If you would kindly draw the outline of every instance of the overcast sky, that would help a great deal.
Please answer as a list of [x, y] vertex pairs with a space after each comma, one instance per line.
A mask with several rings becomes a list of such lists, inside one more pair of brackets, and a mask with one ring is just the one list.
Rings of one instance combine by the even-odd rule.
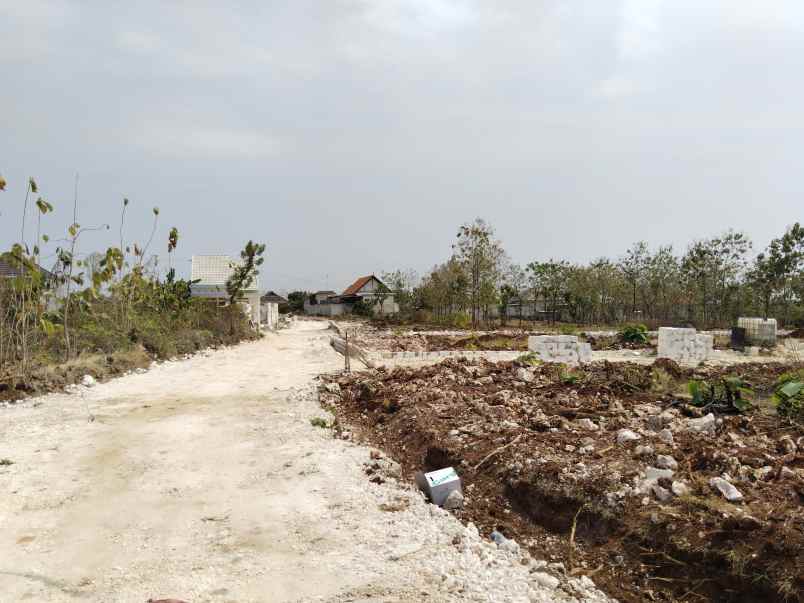
[[561, 257], [579, 261], [620, 254], [636, 239], [683, 248], [690, 240], [716, 234], [730, 227], [747, 231], [759, 248], [804, 215], [804, 2], [739, 0], [521, 0], [296, 0], [225, 3], [0, 0], [0, 172], [9, 183], [0, 197], [0, 248], [18, 241], [26, 177], [33, 175], [57, 210], [42, 229], [54, 238], [71, 221], [74, 174], [80, 172], [80, 223], [114, 225], [108, 234], [87, 234], [84, 249], [115, 243], [122, 197], [130, 198], [126, 240], [147, 240], [151, 206], [161, 207], [157, 249], [163, 253], [170, 225], [181, 230], [178, 258], [187, 269], [191, 254], [236, 253], [249, 237], [269, 245], [262, 288], [343, 289], [355, 276], [401, 267], [424, 271], [447, 257], [458, 226], [479, 216], [491, 222], [515, 262]]

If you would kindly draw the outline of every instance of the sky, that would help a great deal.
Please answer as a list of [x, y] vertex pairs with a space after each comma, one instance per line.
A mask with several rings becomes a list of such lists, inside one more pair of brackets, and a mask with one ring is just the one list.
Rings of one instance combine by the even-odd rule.
[[[126, 244], [149, 239], [154, 205], [161, 209], [153, 249], [165, 264], [168, 229], [176, 225], [181, 237], [174, 264], [186, 275], [192, 254], [237, 254], [249, 238], [268, 245], [260, 286], [265, 289], [343, 289], [358, 276], [401, 268], [423, 272], [448, 258], [459, 225], [480, 216], [492, 224], [514, 262], [564, 258], [581, 263], [601, 256], [618, 257], [637, 239], [684, 249], [689, 242], [734, 228], [749, 233], [757, 251], [804, 215], [802, 168], [804, 125], [804, 2], [737, 0], [311, 0], [239, 2], [0, 0], [0, 173], [9, 183], [0, 196], [0, 249], [19, 241], [27, 178], [33, 176], [56, 211], [43, 219], [42, 231], [56, 240], [71, 222], [77, 174], [80, 224], [111, 228], [82, 235], [81, 252], [118, 244], [122, 198], [130, 199], [123, 235]], [[35, 238], [35, 216], [29, 213], [26, 240]]]

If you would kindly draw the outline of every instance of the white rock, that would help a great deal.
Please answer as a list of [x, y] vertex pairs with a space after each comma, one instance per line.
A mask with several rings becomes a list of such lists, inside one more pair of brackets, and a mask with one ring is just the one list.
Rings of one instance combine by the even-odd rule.
[[588, 418], [583, 418], [575, 421], [576, 425], [586, 430], [595, 431], [599, 429], [599, 426], [590, 419]]
[[653, 467], [648, 467], [645, 471], [646, 475], [646, 479], [651, 480], [658, 480], [662, 478], [672, 478], [674, 471], [671, 469], [661, 469]]
[[81, 384], [86, 387], [93, 387], [96, 383], [96, 382], [95, 378], [88, 374], [84, 375], [82, 379]]
[[707, 433], [714, 434], [716, 430], [716, 421], [715, 416], [711, 413], [710, 413], [703, 417], [694, 419], [688, 419], [686, 424], [687, 430], [699, 433]]
[[622, 445], [627, 443], [633, 441], [641, 439], [641, 436], [630, 430], [626, 429], [620, 429], [617, 434], [617, 443]]
[[546, 573], [542, 572], [535, 572], [531, 574], [531, 578], [538, 584], [543, 587], [553, 590], [558, 587], [560, 583], [559, 579]]
[[645, 445], [640, 445], [636, 447], [634, 452], [635, 456], [646, 456], [653, 455], [654, 451], [653, 447]]
[[337, 395], [341, 394], [341, 389], [339, 384], [334, 382], [329, 383], [325, 384], [324, 389], [329, 393]]
[[679, 496], [683, 496], [689, 494], [690, 491], [688, 486], [684, 483], [679, 481], [674, 481], [671, 486], [671, 489], [674, 495]]
[[671, 445], [674, 443], [673, 433], [668, 429], [665, 428], [658, 432], [658, 436], [661, 441], [666, 444]]
[[652, 490], [657, 499], [661, 502], [665, 502], [669, 501], [672, 497], [672, 493], [665, 488], [656, 483], [652, 485]]
[[463, 508], [464, 498], [461, 492], [457, 490], [453, 490], [446, 498], [443, 504], [443, 509], [453, 510], [457, 510]]
[[656, 466], [662, 469], [670, 469], [674, 470], [678, 467], [678, 463], [672, 456], [664, 455], [657, 455], [656, 462]]
[[515, 372], [515, 377], [519, 380], [528, 383], [533, 381], [534, 377], [532, 373], [528, 370], [524, 368], [518, 368]]
[[743, 495], [730, 483], [726, 480], [720, 477], [713, 477], [708, 484], [716, 489], [730, 502], [737, 502], [743, 500]]

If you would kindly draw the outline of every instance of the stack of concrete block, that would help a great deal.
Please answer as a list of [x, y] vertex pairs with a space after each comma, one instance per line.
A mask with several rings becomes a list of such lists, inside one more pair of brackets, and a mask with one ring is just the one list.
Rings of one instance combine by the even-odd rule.
[[588, 363], [592, 361], [592, 355], [591, 344], [580, 342], [577, 336], [563, 335], [555, 336], [531, 336], [528, 340], [528, 349], [539, 357], [542, 361], [547, 362], [570, 364]]
[[745, 317], [738, 318], [738, 327], [745, 329], [746, 341], [749, 345], [771, 347], [776, 345], [777, 333], [777, 323], [776, 319], [769, 319]]
[[659, 331], [657, 357], [671, 359], [680, 363], [697, 363], [707, 360], [713, 350], [714, 337], [710, 334], [699, 333], [693, 328], [677, 328], [661, 327]]

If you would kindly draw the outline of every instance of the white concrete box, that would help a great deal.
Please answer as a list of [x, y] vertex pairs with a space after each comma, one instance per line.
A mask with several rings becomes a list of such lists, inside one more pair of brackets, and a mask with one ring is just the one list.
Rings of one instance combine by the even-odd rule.
[[432, 503], [441, 506], [451, 492], [456, 490], [462, 493], [461, 481], [453, 466], [427, 473], [418, 473], [416, 477], [417, 486], [425, 493]]

